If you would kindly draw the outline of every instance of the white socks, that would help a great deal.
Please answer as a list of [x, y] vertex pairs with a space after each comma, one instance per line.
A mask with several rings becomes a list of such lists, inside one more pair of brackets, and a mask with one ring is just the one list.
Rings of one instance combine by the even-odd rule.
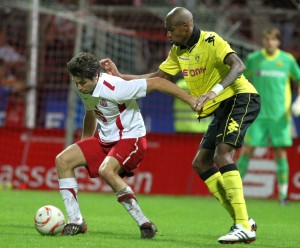
[[118, 198], [118, 200], [126, 209], [137, 223], [138, 225], [139, 226], [140, 226], [146, 222], [150, 222], [149, 219], [146, 218], [138, 204], [137, 200], [135, 198], [134, 193], [130, 187], [129, 186], [125, 188], [116, 193], [115, 193]]
[[79, 224], [82, 223], [83, 219], [79, 206], [77, 197], [78, 187], [77, 181], [76, 178], [66, 178], [62, 179], [59, 179], [59, 186], [60, 192], [62, 196], [69, 219], [67, 223], [75, 223]]
[[[59, 186], [60, 192], [62, 196], [69, 219], [67, 223], [75, 223], [79, 224], [82, 223], [83, 219], [79, 206], [77, 197], [78, 187], [76, 178], [65, 178], [63, 179], [59, 179]], [[134, 193], [129, 186], [116, 193], [118, 200], [125, 208], [137, 223], [139, 227], [146, 222], [150, 222], [148, 218], [146, 218], [139, 205], [135, 198]]]

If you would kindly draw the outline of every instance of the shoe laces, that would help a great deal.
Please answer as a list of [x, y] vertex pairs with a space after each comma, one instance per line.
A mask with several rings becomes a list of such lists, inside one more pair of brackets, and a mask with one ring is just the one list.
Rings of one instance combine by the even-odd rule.
[[229, 234], [233, 234], [234, 233], [238, 230], [240, 229], [235, 225], [233, 225], [230, 230]]
[[249, 230], [247, 230], [242, 227], [240, 227], [236, 225], [234, 225], [233, 227], [232, 225], [231, 232], [230, 230], [229, 234], [237, 234], [241, 232], [246, 233], [244, 232]]

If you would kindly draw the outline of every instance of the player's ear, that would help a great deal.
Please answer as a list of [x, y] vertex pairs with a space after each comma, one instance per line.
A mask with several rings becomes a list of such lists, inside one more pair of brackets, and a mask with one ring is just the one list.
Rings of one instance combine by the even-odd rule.
[[98, 82], [100, 73], [96, 73], [93, 79], [93, 81]]
[[184, 22], [183, 25], [185, 29], [186, 30], [190, 29], [189, 28], [188, 22]]
[[183, 25], [186, 31], [186, 33], [187, 31], [188, 33], [191, 28], [191, 23], [192, 22], [188, 21], [183, 24]]

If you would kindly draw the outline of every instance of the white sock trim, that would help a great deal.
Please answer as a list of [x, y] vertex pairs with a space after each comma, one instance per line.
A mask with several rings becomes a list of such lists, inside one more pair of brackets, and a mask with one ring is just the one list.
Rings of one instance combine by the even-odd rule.
[[78, 186], [77, 179], [75, 178], [62, 178], [64, 179], [59, 179], [58, 182], [59, 184], [59, 188], [78, 188]]

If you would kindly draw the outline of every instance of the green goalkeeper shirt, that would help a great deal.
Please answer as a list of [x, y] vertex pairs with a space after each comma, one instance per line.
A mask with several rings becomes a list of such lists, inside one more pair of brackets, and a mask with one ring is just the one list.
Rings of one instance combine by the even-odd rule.
[[261, 97], [261, 109], [259, 114], [259, 118], [264, 119], [278, 119], [284, 117], [289, 118], [290, 116], [291, 94], [290, 79], [300, 82], [300, 69], [294, 57], [288, 53], [278, 49], [273, 56], [269, 56], [263, 48], [262, 50], [256, 51], [248, 55], [245, 62], [246, 68], [245, 75], [257, 90]]

